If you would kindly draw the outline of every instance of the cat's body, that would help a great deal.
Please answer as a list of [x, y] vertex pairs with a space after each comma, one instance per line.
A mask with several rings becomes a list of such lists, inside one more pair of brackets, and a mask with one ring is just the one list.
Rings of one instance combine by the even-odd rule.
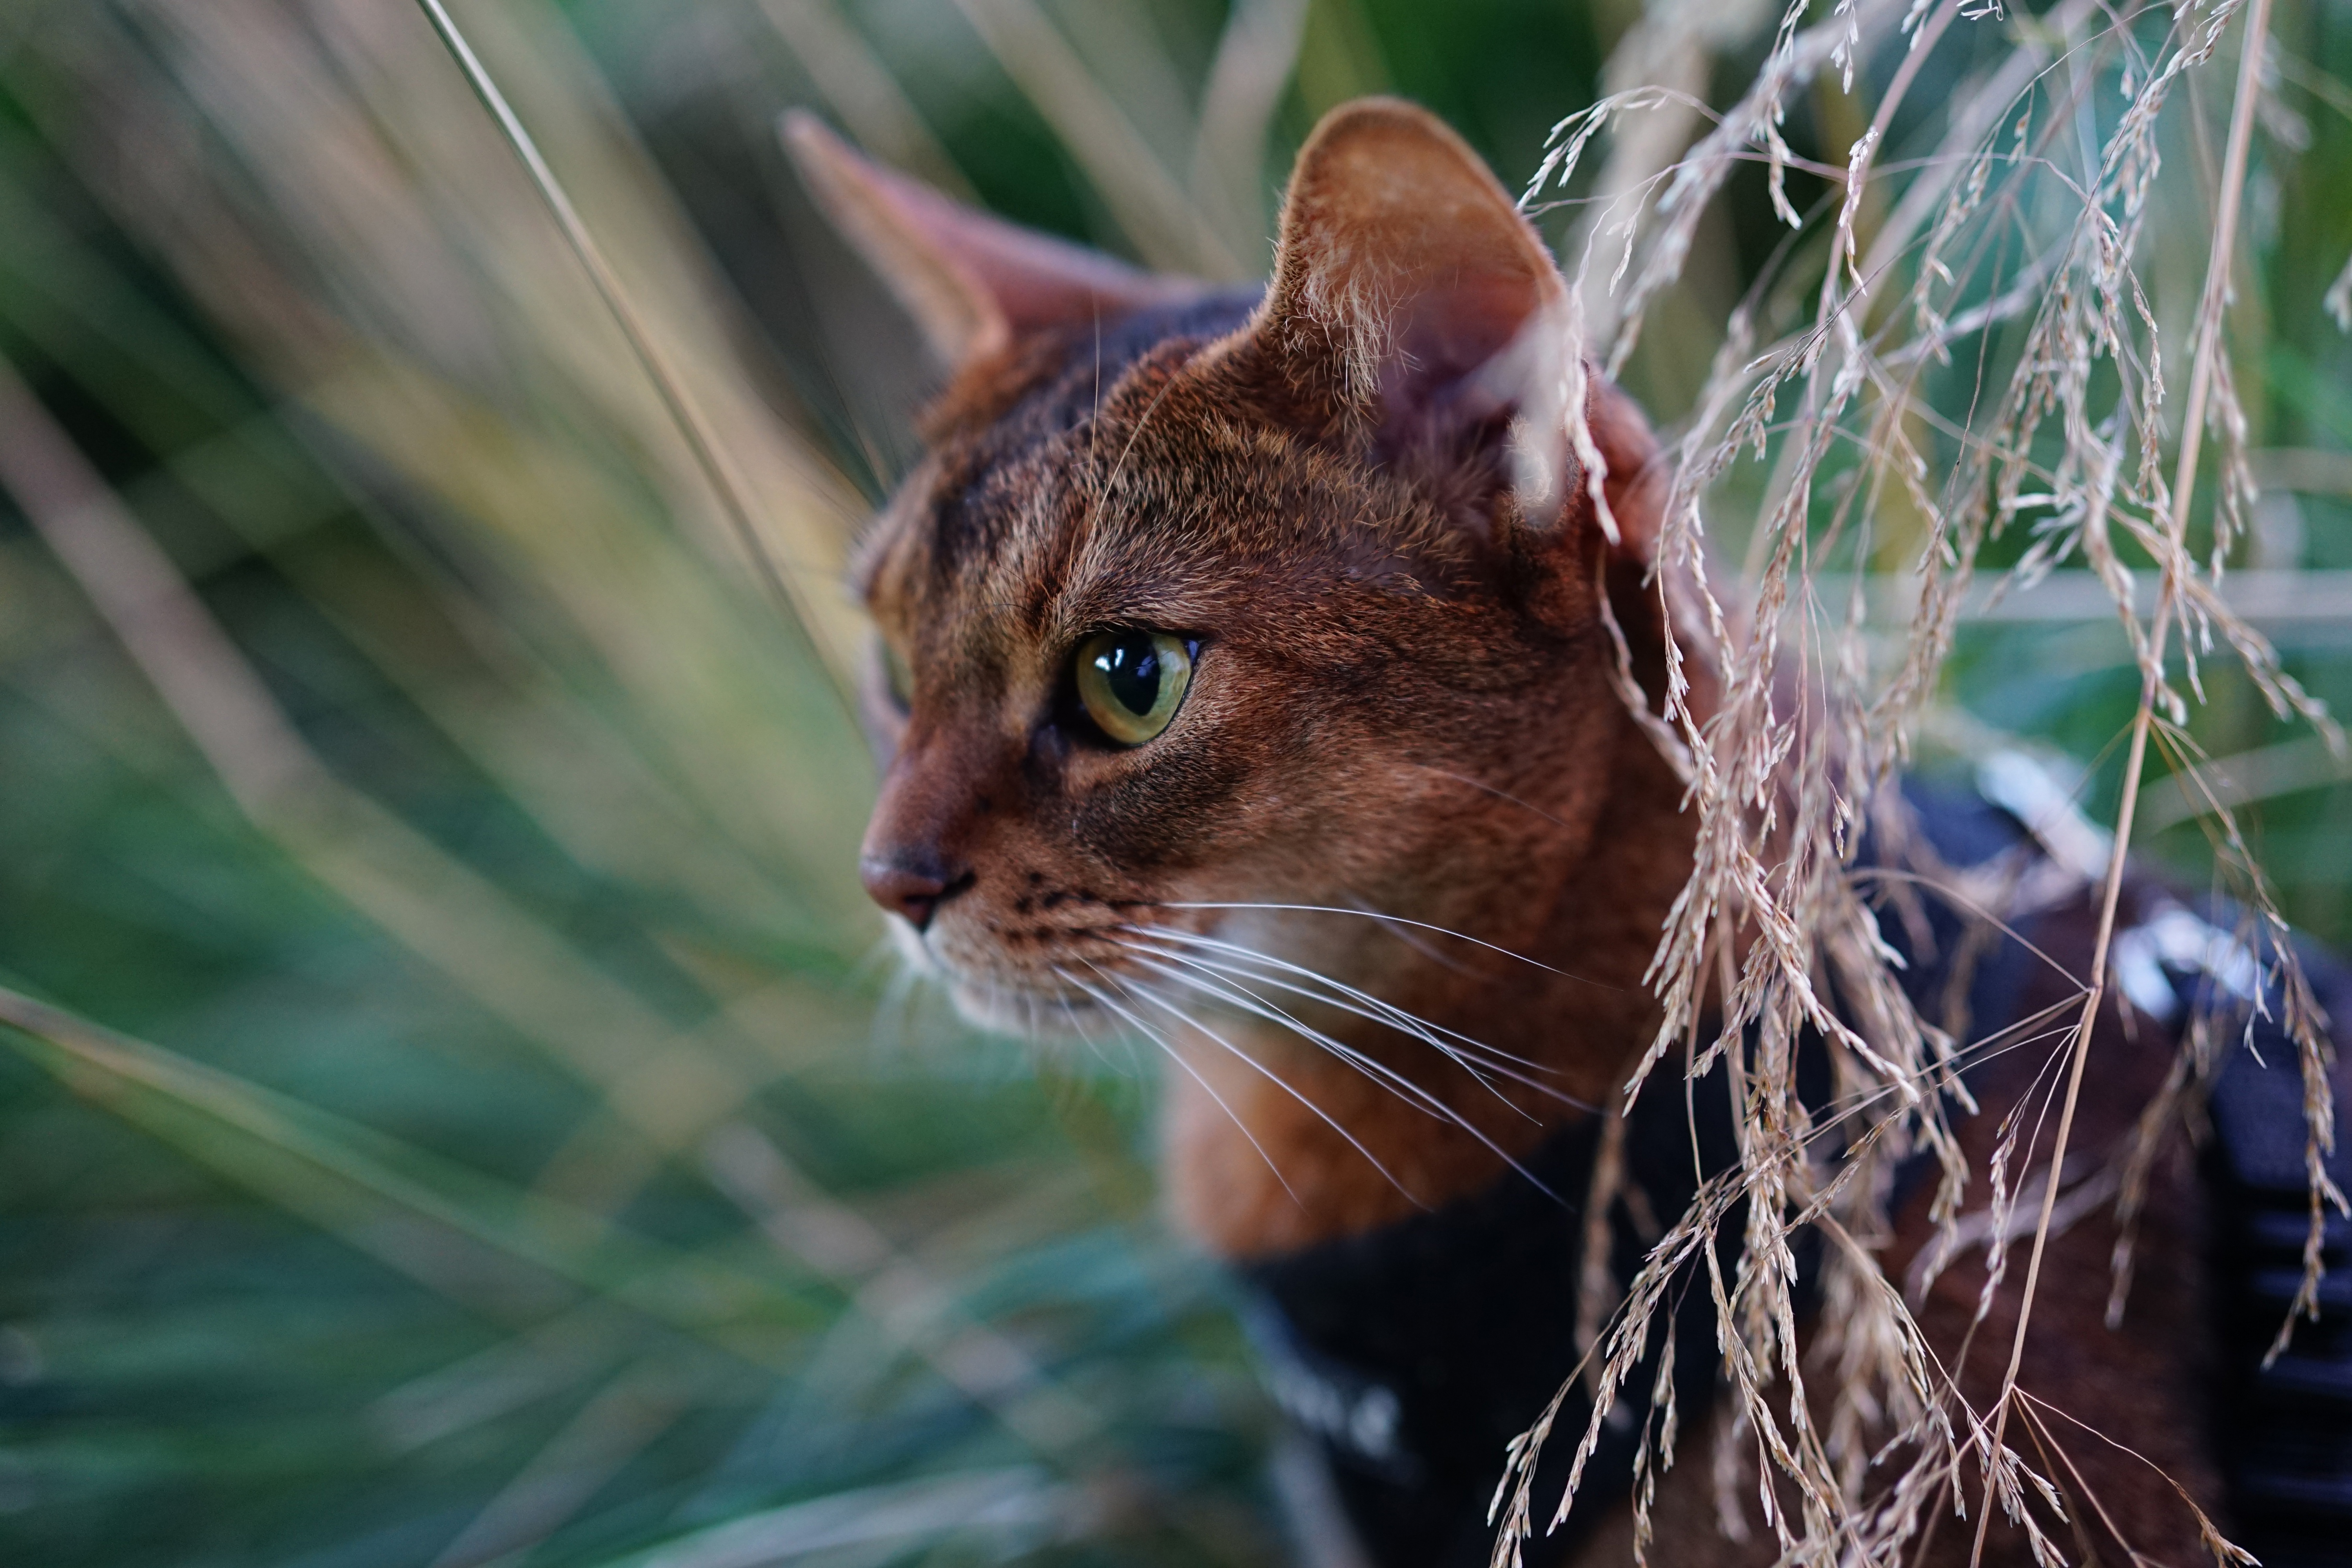
[[[1619, 393], [1559, 371], [1564, 293], [1549, 257], [1475, 157], [1417, 110], [1374, 102], [1335, 114], [1300, 156], [1273, 284], [1262, 300], [1160, 280], [978, 218], [802, 132], [805, 166], [960, 369], [929, 427], [929, 456], [887, 510], [865, 553], [861, 582], [905, 689], [873, 699], [889, 770], [865, 849], [866, 882], [909, 945], [977, 1018], [1033, 1033], [1142, 1032], [1167, 1047], [1166, 1181], [1178, 1216], [1213, 1252], [1254, 1271], [1408, 1233], [1502, 1188], [1595, 1121], [1659, 1023], [1644, 973], [1693, 856], [1681, 779], [1633, 708], [1661, 700], [1667, 602], [1648, 574], [1659, 474], [1646, 425]], [[2103, 1327], [2113, 1228], [2102, 1209], [2052, 1242], [2021, 1377], [2068, 1437], [2047, 1468], [2076, 1502], [2057, 1531], [2085, 1557], [2117, 1557], [2114, 1529], [2156, 1562], [2199, 1555], [2195, 1518], [2171, 1487], [2213, 1506], [2198, 1184], [2178, 1158], [2159, 1166], [2124, 1327]], [[1490, 1489], [1508, 1428], [1394, 1472], [1398, 1515], [1451, 1510], [1364, 1542], [1381, 1564], [1475, 1561]], [[1652, 1562], [1771, 1562], [1748, 1442], [1745, 1544], [1724, 1539], [1706, 1450], [1690, 1436], [1659, 1497]], [[2105, 1154], [2126, 1138], [2173, 1059], [2168, 1035], [2108, 1016], [2074, 1147]], [[1919, 1311], [1978, 1409], [1999, 1384], [2019, 1298], [2013, 1282], [1971, 1336], [1982, 1262], [1946, 1269]], [[2001, 1056], [1969, 1080], [1984, 1109], [1959, 1130], [1978, 1172], [2048, 1050]], [[1631, 1560], [1620, 1478], [1579, 1515], [1575, 1562]], [[1970, 1521], [1937, 1500], [1923, 1563], [1967, 1563], [1982, 1476], [1958, 1477]], [[2086, 895], [2042, 911], [2036, 933], [2061, 965], [2088, 964]], [[1897, 1281], [1930, 1235], [1924, 1188], [1904, 1202], [1882, 1256]], [[1606, 516], [1570, 451], [1561, 386], [1584, 405]], [[2023, 1562], [2023, 1534], [1996, 1520], [1985, 1560]], [[1446, 1343], [1440, 1324], [1427, 1354], [1510, 1358], [1512, 1345]], [[2059, 980], [2026, 978], [2011, 1002], [2023, 1017]], [[1518, 1424], [1533, 1421], [1559, 1379], [1539, 1370]], [[1572, 1254], [1580, 1226], [1563, 1208], [1558, 1243]], [[1710, 672], [1694, 668], [1696, 709], [1713, 700]]]

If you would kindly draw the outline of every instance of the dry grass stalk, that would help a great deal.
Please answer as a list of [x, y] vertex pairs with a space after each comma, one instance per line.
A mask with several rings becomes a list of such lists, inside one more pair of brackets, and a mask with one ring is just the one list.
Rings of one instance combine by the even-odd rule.
[[[2028, 1502], [2054, 1502], [2053, 1442], [2029, 1413], [2037, 1459], [2009, 1447], [2017, 1372], [2047, 1238], [2063, 1220], [2113, 1199], [2129, 1230], [2156, 1149], [2215, 1064], [2216, 1022], [2200, 1021], [2122, 1168], [2060, 1182], [2101, 998], [2141, 774], [2152, 738], [2192, 774], [2197, 760], [2179, 728], [2218, 632], [2276, 713], [2302, 717], [2340, 747], [2330, 720], [2216, 589], [2254, 496], [2222, 321], [2269, 15], [2268, 0], [2107, 11], [2061, 4], [1953, 104], [1942, 142], [1872, 232], [1869, 195], [1895, 113], [1940, 37], [1981, 15], [1953, 0], [1909, 6], [1844, 0], [1811, 29], [1790, 5], [1753, 88], [1676, 163], [1634, 179], [1612, 163], [1575, 258], [1595, 356], [1622, 366], [1638, 341], [1644, 310], [1680, 274], [1705, 208], [1743, 158], [1764, 161], [1775, 211], [1795, 231], [1810, 226], [1787, 198], [1780, 119], [1792, 92], [1895, 37], [1908, 47], [1848, 156], [1807, 323], [1759, 348], [1760, 293], [1735, 312], [1708, 385], [1679, 446], [1662, 544], [1661, 593], [1698, 589], [1703, 638], [1674, 653], [1669, 711], [1691, 766], [1697, 860], [1653, 963], [1665, 1019], [1626, 1088], [1629, 1100], [1679, 1046], [1693, 1077], [1721, 1060], [1732, 1068], [1742, 1152], [1654, 1247], [1586, 1370], [1598, 1393], [1554, 1519], [1564, 1517], [1612, 1402], [1657, 1335], [1670, 1281], [1705, 1268], [1740, 1429], [1756, 1451], [1758, 1498], [1785, 1562], [1895, 1562], [1969, 1469], [1982, 1476], [1977, 1549], [1995, 1507], [2022, 1527], [2039, 1561], [2062, 1560]], [[2021, 1106], [2000, 1130], [1987, 1219], [1963, 1235], [1961, 1163], [1946, 1107], [1967, 1102], [1955, 1069], [1990, 1041], [1958, 1045], [1913, 1010], [1849, 869], [1864, 823], [1894, 824], [1892, 791], [1949, 648], [1979, 550], [1997, 532], [2031, 525], [2023, 581], [2079, 554], [2113, 595], [2143, 676], [2117, 830], [2105, 860], [2097, 953], [2041, 1110], [2061, 1106], [2048, 1166], [2014, 1173], [2033, 1121]], [[2168, 484], [2161, 332], [2140, 278], [2168, 104], [2235, 26], [2240, 64], [2173, 474]], [[2009, 1241], [2031, 1238], [2008, 1373], [1989, 1408], [1967, 1404], [1876, 1260], [1892, 1169], [1918, 1150], [1939, 1165], [1937, 1258], [1980, 1240], [1990, 1251], [1979, 1320], [2004, 1282]], [[2230, 873], [2303, 1057], [2313, 1215], [2299, 1313], [2315, 1300], [2322, 1206], [2345, 1205], [2326, 1176], [2330, 1050], [2274, 903], [2222, 802], [2209, 794]], [[1752, 608], [1738, 618], [1706, 591], [1702, 506], [1743, 451], [1775, 459], [1754, 540]], [[1863, 561], [1886, 543], [1909, 546], [1920, 590], [1899, 659], [1874, 679], [1864, 641], [1864, 595], [1822, 604], [1813, 572], [1843, 549]], [[1561, 123], [1528, 197], [1569, 179], [1601, 130], [1630, 115], [1686, 113], [1675, 88], [1634, 85]], [[1996, 330], [2022, 337], [1999, 394], [1961, 408], [1939, 407], [1927, 375], [1961, 351], [1990, 358]], [[1534, 1466], [1559, 1405], [1515, 1447], [1499, 1507], [1498, 1568], [1534, 1525]], [[1827, 1333], [1801, 1359], [1794, 1332], [1794, 1242], [1805, 1227], [1820, 1232]], [[1830, 1110], [1815, 1114], [1796, 1095], [1794, 1041], [1810, 1030], [1827, 1041], [1836, 1080]], [[2099, 83], [2117, 82], [2127, 101], [2069, 178], [2064, 142]], [[2190, 504], [2207, 428], [2219, 444], [2217, 501], [2206, 560], [2189, 548]], [[1647, 1542], [1651, 1479], [1676, 1414], [1664, 1386], [1636, 1480], [1637, 1542]], [[1732, 672], [1709, 720], [1688, 705], [1688, 660]], [[2155, 615], [2139, 621], [2124, 542], [2159, 567]], [[1930, 435], [1956, 443], [1961, 458], [1941, 489], [1931, 487]], [[1715, 1238], [1734, 1212], [1747, 1216], [1733, 1267], [1719, 1266]], [[1872, 538], [1905, 510], [1921, 524], [1912, 540]], [[2185, 630], [2183, 692], [2167, 666], [2175, 622]], [[1875, 1458], [1908, 1451], [1891, 1478], [1871, 1471]], [[2008, 234], [2025, 253], [1997, 278]]]
[[1247, 276], [1253, 270], [1220, 240], [1159, 155], [1034, 0], [955, 0], [956, 5], [1003, 67], [1055, 129], [1146, 261], [1162, 268], [1215, 279]]
[[823, 636], [825, 623], [806, 601], [806, 592], [773, 556], [758, 514], [751, 487], [703, 410], [699, 400], [651, 328], [531, 137], [440, 0], [417, 0], [425, 16], [530, 176], [531, 183], [671, 415], [761, 582], [834, 676], [847, 706], [855, 710], [855, 679], [851, 652]]
[[966, 200], [976, 199], [967, 181], [902, 89], [832, 0], [760, 0], [760, 11], [798, 59], [810, 82], [860, 145], [889, 163], [916, 174], [934, 186]]

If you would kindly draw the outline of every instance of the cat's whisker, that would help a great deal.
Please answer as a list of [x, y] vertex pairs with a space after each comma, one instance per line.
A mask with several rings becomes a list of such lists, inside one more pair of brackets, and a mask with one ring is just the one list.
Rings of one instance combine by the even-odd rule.
[[1172, 970], [1145, 955], [1143, 962], [1155, 972], [1207, 997], [1279, 1026], [1301, 1038], [1326, 1050], [1433, 1119], [1452, 1122], [1477, 1135], [1457, 1113], [1420, 1086], [1379, 1061], [1320, 1032], [1240, 984], [1200, 978]]
[[[1383, 1026], [1423, 1041], [1468, 1069], [1489, 1065], [1473, 1058], [1489, 1055], [1483, 1043], [1440, 1029], [1406, 1010], [1307, 968], [1233, 944], [1182, 932], [1162, 932], [1145, 928], [1129, 929], [1147, 940], [1195, 950], [1185, 960], [1235, 979], [1267, 984]], [[1203, 949], [1227, 961], [1198, 956]], [[1160, 950], [1169, 956], [1177, 956], [1166, 947]]]
[[[1400, 1012], [1383, 1014], [1285, 979], [1240, 967], [1195, 958], [1180, 960], [1232, 981], [1265, 985], [1370, 1021], [1433, 1047], [1489, 1092], [1507, 1103], [1512, 1103], [1494, 1080], [1500, 1079], [1519, 1086], [1565, 1108], [1581, 1112], [1594, 1112], [1597, 1108], [1532, 1074], [1550, 1070], [1540, 1067], [1522, 1071], [1507, 1055], [1463, 1049], [1432, 1035], [1413, 1015]], [[1529, 1113], [1514, 1104], [1523, 1116]]]
[[[1419, 1096], [1426, 1093], [1391, 1068], [1361, 1052], [1313, 1029], [1286, 1010], [1247, 989], [1246, 981], [1275, 985], [1279, 983], [1231, 971], [1220, 971], [1179, 954], [1161, 952], [1135, 944], [1124, 944], [1157, 972], [1218, 999], [1238, 1005], [1332, 1052], [1360, 1070], [1393, 1088], [1401, 1085]], [[1208, 984], [1168, 970], [1159, 960], [1165, 959], [1221, 977]], [[1454, 1057], [1484, 1089], [1502, 1099], [1500, 1093], [1471, 1065]], [[1286, 987], [1317, 1001], [1328, 1000], [1295, 987]], [[1239, 1003], [1235, 993], [1249, 999], [1249, 1003]]]
[[1236, 964], [1180, 954], [1164, 948], [1150, 950], [1233, 980], [1268, 985], [1370, 1021], [1429, 1045], [1470, 1074], [1492, 1092], [1497, 1092], [1485, 1076], [1489, 1071], [1577, 1106], [1581, 1104], [1516, 1069], [1517, 1059], [1466, 1037], [1454, 1037], [1464, 1043], [1459, 1047], [1439, 1037], [1446, 1033], [1407, 1011], [1322, 976], [1259, 954], [1243, 954], [1301, 975], [1306, 984]]
[[1432, 1033], [1419, 1019], [1401, 1010], [1360, 1005], [1342, 995], [1247, 967], [1156, 950], [1167, 956], [1233, 981], [1267, 986], [1369, 1021], [1433, 1047], [1491, 1092], [1500, 1094], [1486, 1075], [1490, 1073], [1539, 1090], [1548, 1087], [1505, 1064], [1452, 1044]]
[[[1406, 1009], [1308, 967], [1240, 943], [1171, 928], [1129, 927], [1130, 931], [1153, 938], [1220, 953], [1234, 959], [1269, 968], [1327, 989], [1380, 1015], [1384, 1021], [1394, 1021], [1408, 1033], [1433, 1032], [1483, 1055], [1532, 1070], [1546, 1070], [1539, 1064], [1503, 1051], [1472, 1037], [1423, 1019]], [[1450, 1050], [1444, 1041], [1433, 1039], [1430, 1043]]]
[[[1296, 1204], [1305, 1206], [1289, 1180], [1252, 1131], [1217, 1090], [1185, 1059], [1183, 1052], [1159, 1032], [1108, 994], [1057, 966], [1052, 971], [1058, 980], [1087, 995], [1095, 1003], [1128, 1023], [1155, 1045], [1209, 1096], [1265, 1163], [1269, 1172]], [[1097, 966], [1088, 964], [1107, 980], [1111, 978]]]
[[1127, 985], [1129, 994], [1160, 1007], [1192, 1031], [1213, 1043], [1273, 1082], [1335, 1131], [1401, 1194], [1420, 1207], [1428, 1206], [1408, 1188], [1348, 1129], [1302, 1091], [1263, 1063], [1154, 989], [1129, 980]]
[[[1105, 1066], [1115, 1072], [1119, 1070], [1091, 1030], [1087, 1028], [1066, 995], [1055, 999], [1071, 1032], [1078, 1037]], [[1129, 1070], [1139, 1070], [1139, 1065], [1135, 1058], [1129, 1047]]]
[[[1388, 934], [1414, 952], [1453, 972], [1476, 978], [1475, 972], [1459, 958], [1444, 952], [1425, 937], [1417, 932], [1391, 925], [1384, 928]], [[1359, 900], [1351, 898], [1349, 905], [1366, 916], [1377, 916], [1379, 912]]]
[[[1312, 1044], [1318, 1045], [1399, 1095], [1400, 1099], [1467, 1133], [1548, 1196], [1564, 1203], [1550, 1187], [1464, 1115], [1421, 1086], [1380, 1062], [1316, 1029], [1243, 987], [1201, 978], [1167, 968], [1139, 946], [1133, 949], [1155, 971], [1205, 995], [1285, 1027]], [[1499, 1094], [1503, 1103], [1530, 1121], [1537, 1120]]]
[[1154, 904], [1155, 909], [1173, 910], [1324, 913], [1371, 920], [1385, 924], [1406, 926], [1462, 941], [1559, 976], [1604, 989], [1620, 989], [1558, 968], [1499, 944], [1433, 923], [1377, 911], [1338, 906], [1289, 903], [1235, 901], [1170, 901]]
[[[1535, 1072], [1550, 1072], [1544, 1065], [1500, 1049], [1475, 1037], [1423, 1018], [1393, 1004], [1307, 967], [1238, 943], [1168, 928], [1129, 926], [1128, 930], [1156, 938], [1216, 952], [1253, 963], [1268, 966], [1338, 994], [1319, 998], [1360, 1016], [1370, 1016], [1429, 1043], [1458, 1061], [1456, 1045], [1475, 1054], [1486, 1067], [1534, 1087], [1543, 1087], [1501, 1065]], [[1570, 1097], [1560, 1096], [1571, 1104], [1587, 1110], [1598, 1109]], [[1359, 1005], [1345, 1005], [1337, 997], [1343, 996]]]

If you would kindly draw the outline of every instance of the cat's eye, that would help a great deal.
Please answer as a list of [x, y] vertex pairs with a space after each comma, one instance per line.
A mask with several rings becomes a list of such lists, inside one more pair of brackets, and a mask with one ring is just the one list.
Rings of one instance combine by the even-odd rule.
[[1139, 745], [1160, 734], [1170, 725], [1190, 686], [1193, 651], [1185, 640], [1165, 633], [1131, 629], [1100, 632], [1081, 644], [1076, 655], [1075, 673], [1076, 694], [1088, 719], [1109, 741], [1123, 746]]

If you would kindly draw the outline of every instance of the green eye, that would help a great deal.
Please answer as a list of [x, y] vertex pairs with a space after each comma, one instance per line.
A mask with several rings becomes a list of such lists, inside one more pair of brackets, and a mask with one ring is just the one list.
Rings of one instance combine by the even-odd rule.
[[1139, 745], [1161, 733], [1172, 720], [1190, 685], [1192, 655], [1185, 641], [1164, 633], [1120, 629], [1098, 634], [1080, 645], [1076, 660], [1076, 687], [1086, 713], [1108, 739], [1124, 746]]

